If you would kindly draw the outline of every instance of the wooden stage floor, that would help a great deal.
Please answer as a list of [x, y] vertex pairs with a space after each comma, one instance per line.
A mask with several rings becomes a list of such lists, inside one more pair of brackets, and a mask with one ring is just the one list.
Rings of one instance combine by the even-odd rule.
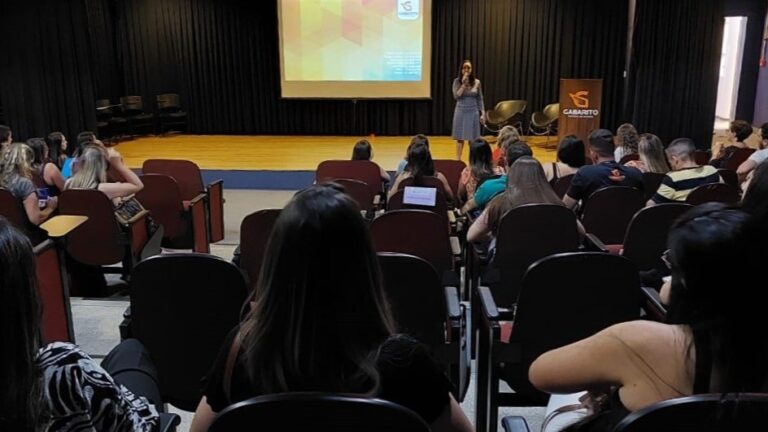
[[[247, 136], [213, 135], [171, 135], [159, 137], [145, 137], [120, 143], [117, 148], [130, 168], [140, 168], [144, 161], [151, 158], [186, 159], [193, 161], [206, 170], [300, 171], [313, 171], [321, 161], [332, 159], [347, 159], [351, 157], [352, 148], [358, 137], [344, 136]], [[411, 137], [399, 136], [370, 136], [374, 152], [373, 160], [385, 169], [393, 171], [404, 156]], [[555, 148], [557, 137], [550, 137], [549, 148], [545, 148], [546, 137], [531, 137], [526, 140], [534, 150], [534, 156], [543, 163], [555, 161]], [[449, 159], [455, 157], [455, 142], [448, 136], [430, 136], [430, 146], [434, 159]], [[468, 161], [468, 146], [465, 145], [463, 159]]]

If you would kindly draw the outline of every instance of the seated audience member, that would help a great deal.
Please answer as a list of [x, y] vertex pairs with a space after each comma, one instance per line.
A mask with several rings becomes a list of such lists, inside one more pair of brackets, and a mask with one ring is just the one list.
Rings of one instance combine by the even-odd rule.
[[547, 180], [553, 185], [559, 178], [574, 174], [578, 171], [579, 168], [585, 165], [586, 159], [585, 155], [586, 151], [583, 141], [574, 135], [568, 135], [559, 143], [557, 153], [557, 161], [550, 164], [544, 164], [543, 169]]
[[651, 173], [666, 174], [670, 169], [662, 142], [658, 136], [651, 134], [642, 134], [638, 146], [639, 160], [628, 161], [625, 165], [636, 168], [644, 173]]
[[[507, 174], [495, 179], [488, 180], [479, 185], [476, 191], [473, 199], [468, 200], [462, 209], [462, 213], [466, 214], [473, 211], [482, 211], [491, 200], [497, 195], [505, 190], [509, 171]], [[506, 153], [505, 160], [508, 164], [508, 170], [518, 158], [525, 156], [534, 156], [529, 144], [519, 141], [508, 145]]]
[[712, 145], [712, 156], [710, 162], [711, 165], [717, 168], [725, 168], [733, 154], [739, 149], [749, 148], [744, 141], [751, 135], [753, 131], [750, 123], [742, 120], [736, 120], [731, 122], [727, 134], [727, 142], [717, 142]]
[[100, 365], [77, 347], [69, 343], [55, 342], [46, 346], [41, 345], [41, 303], [39, 299], [35, 267], [35, 256], [30, 242], [4, 219], [0, 218], [0, 299], [0, 316], [2, 320], [0, 362], [0, 431], [157, 431], [159, 420], [156, 408], [145, 398], [131, 392], [141, 390], [157, 407], [161, 406], [156, 374], [148, 354], [137, 340], [127, 340], [111, 351]]
[[740, 181], [745, 181], [750, 172], [751, 172], [759, 165], [768, 159], [768, 123], [764, 123], [760, 129], [761, 140], [760, 149], [751, 154], [749, 158], [738, 167], [737, 172]]
[[[76, 174], [66, 182], [65, 189], [98, 189], [107, 195], [110, 199], [115, 200], [125, 198], [138, 192], [143, 188], [143, 184], [137, 175], [125, 166], [119, 153], [112, 148], [107, 149], [97, 145], [87, 145], [78, 159], [79, 168]], [[107, 182], [107, 174], [108, 164], [114, 168], [127, 182]]]
[[434, 165], [429, 148], [426, 144], [418, 142], [409, 146], [408, 155], [408, 163], [404, 171], [398, 176], [388, 194], [389, 199], [399, 190], [401, 182], [408, 178], [413, 178], [415, 186], [421, 185], [424, 177], [436, 177], [443, 185], [443, 192], [446, 196], [446, 199], [453, 199], [452, 190], [444, 175], [434, 169]]
[[665, 151], [673, 171], [667, 173], [657, 191], [648, 202], [647, 206], [671, 202], [684, 202], [692, 190], [699, 186], [712, 183], [718, 183], [722, 181], [717, 169], [710, 165], [700, 166], [696, 164], [694, 155], [695, 145], [690, 139], [682, 138], [673, 141]]
[[522, 140], [518, 131], [514, 126], [507, 125], [501, 128], [497, 135], [497, 146], [492, 153], [492, 161], [494, 166], [503, 169], [501, 170], [506, 170], [507, 166], [504, 156], [506, 153], [506, 149], [508, 145]]
[[562, 201], [555, 193], [546, 179], [541, 165], [537, 160], [529, 156], [524, 156], [517, 159], [511, 167], [507, 176], [507, 185], [505, 191], [495, 197], [469, 228], [467, 235], [467, 240], [473, 242], [484, 242], [496, 238], [501, 220], [507, 212], [517, 207], [528, 204], [552, 204], [563, 205]]
[[605, 401], [594, 415], [564, 429], [570, 431], [609, 431], [628, 414], [663, 400], [703, 393], [768, 392], [768, 345], [764, 338], [754, 338], [749, 331], [764, 326], [762, 292], [754, 283], [760, 278], [768, 241], [761, 223], [742, 212], [717, 203], [708, 203], [690, 210], [674, 223], [669, 235], [669, 258], [672, 274], [669, 289], [668, 323], [639, 320], [614, 325], [588, 338], [548, 352], [536, 359], [529, 369], [530, 382], [540, 390], [552, 393], [574, 393], [587, 390], [590, 400], [605, 394]]
[[75, 147], [71, 148], [69, 156], [63, 161], [61, 172], [66, 181], [74, 174], [75, 169], [74, 164], [76, 163], [79, 156], [86, 146], [94, 144], [102, 145], [97, 139], [95, 133], [88, 131], [84, 131], [77, 135], [77, 143]]
[[2, 156], [6, 153], [10, 146], [13, 141], [12, 131], [9, 127], [4, 125], [0, 125], [0, 161], [2, 160]]
[[[364, 160], [371, 161], [373, 156], [373, 150], [371, 145], [369, 141], [365, 139], [360, 139], [354, 146], [351, 160]], [[388, 183], [391, 181], [389, 174], [385, 170], [379, 166], [380, 174], [383, 183]]]
[[34, 154], [34, 159], [32, 164], [33, 174], [33, 181], [38, 188], [47, 188], [49, 196], [57, 196], [64, 187], [65, 181], [58, 167], [54, 162], [50, 161], [47, 143], [41, 138], [31, 138], [25, 143], [31, 148]]
[[600, 189], [612, 186], [623, 186], [632, 187], [643, 190], [643, 181], [642, 174], [639, 170], [619, 164], [614, 158], [614, 141], [611, 132], [605, 129], [599, 129], [592, 132], [589, 136], [589, 152], [595, 164], [580, 167], [572, 181], [569, 189], [563, 199], [567, 208], [574, 209], [579, 201], [588, 199], [591, 194]]
[[751, 178], [745, 191], [741, 204], [742, 210], [755, 216], [760, 220], [768, 220], [768, 191], [768, 163], [761, 163], [752, 173]]
[[403, 172], [406, 168], [408, 163], [407, 155], [413, 145], [420, 144], [424, 144], [429, 149], [429, 140], [427, 136], [422, 134], [418, 134], [412, 137], [407, 149], [405, 158], [400, 161], [397, 166], [395, 176], [396, 180]]
[[614, 155], [615, 162], [620, 162], [624, 156], [637, 154], [640, 137], [637, 131], [633, 125], [628, 123], [625, 123], [618, 127], [614, 141], [615, 146]]
[[411, 409], [431, 425], [432, 431], [469, 431], [474, 430], [450, 392], [451, 384], [421, 344], [406, 336], [393, 335], [395, 325], [382, 287], [380, 270], [367, 227], [355, 202], [332, 184], [314, 186], [297, 193], [280, 214], [267, 247], [262, 275], [255, 287], [251, 309], [240, 325], [231, 331], [203, 385], [203, 397], [194, 416], [191, 432], [207, 431], [216, 414], [228, 406], [255, 396], [286, 392], [307, 391], [369, 395], [388, 400]]
[[494, 167], [491, 160], [491, 149], [489, 144], [482, 138], [476, 138], [470, 145], [470, 165], [463, 170], [460, 177], [458, 189], [459, 194], [465, 201], [473, 198], [478, 184], [496, 175], [503, 175], [504, 171], [498, 167]]
[[13, 196], [22, 201], [25, 212], [30, 222], [36, 226], [47, 220], [57, 205], [57, 197], [51, 197], [46, 201], [45, 206], [41, 208], [36, 188], [32, 180], [32, 163], [34, 159], [33, 151], [26, 145], [22, 143], [18, 143], [9, 146], [4, 156], [4, 161], [0, 175], [0, 186], [8, 190]]
[[51, 132], [46, 138], [46, 143], [48, 147], [48, 159], [52, 162], [60, 169], [63, 165], [67, 157], [68, 142], [67, 142], [66, 138], [62, 132]]

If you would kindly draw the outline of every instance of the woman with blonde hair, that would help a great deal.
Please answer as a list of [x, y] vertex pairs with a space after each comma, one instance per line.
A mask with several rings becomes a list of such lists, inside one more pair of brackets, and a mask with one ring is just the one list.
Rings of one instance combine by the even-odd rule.
[[644, 173], [649, 172], [654, 173], [665, 174], [670, 171], [670, 168], [664, 151], [664, 147], [659, 137], [653, 134], [646, 133], [641, 135], [638, 147], [639, 160], [626, 162], [625, 166], [633, 167]]
[[[66, 182], [65, 189], [97, 189], [103, 192], [111, 199], [123, 198], [138, 192], [143, 188], [143, 184], [137, 175], [123, 164], [121, 155], [112, 148], [108, 149], [97, 145], [87, 145], [78, 159], [79, 166], [77, 172]], [[107, 182], [107, 171], [110, 166], [114, 168], [117, 174], [127, 180], [123, 182]]]
[[517, 207], [528, 204], [550, 204], [563, 205], [562, 201], [553, 190], [546, 178], [541, 164], [531, 156], [523, 156], [516, 160], [509, 169], [505, 191], [494, 198], [474, 223], [470, 227], [467, 234], [467, 240], [474, 242], [481, 242], [495, 238], [502, 218], [507, 212]]
[[57, 199], [53, 197], [47, 199], [42, 207], [37, 195], [37, 190], [32, 180], [34, 154], [31, 148], [23, 143], [10, 145], [7, 151], [3, 156], [2, 171], [0, 171], [0, 186], [9, 191], [13, 196], [22, 201], [25, 212], [30, 222], [35, 225], [39, 225], [46, 220], [57, 206]]

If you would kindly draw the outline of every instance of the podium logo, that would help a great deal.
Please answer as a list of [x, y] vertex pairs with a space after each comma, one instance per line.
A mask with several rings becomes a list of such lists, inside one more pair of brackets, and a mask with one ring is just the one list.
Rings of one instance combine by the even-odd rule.
[[398, 18], [402, 20], [416, 20], [419, 18], [420, 4], [420, 0], [397, 0], [398, 10]]
[[574, 105], [578, 108], [584, 109], [589, 107], [590, 103], [588, 96], [589, 96], [589, 92], [584, 90], [574, 93], [569, 93], [569, 97], [570, 96]]

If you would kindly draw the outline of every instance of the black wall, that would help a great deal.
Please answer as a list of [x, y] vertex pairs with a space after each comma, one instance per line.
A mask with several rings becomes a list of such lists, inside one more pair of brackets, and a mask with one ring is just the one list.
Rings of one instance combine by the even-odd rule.
[[[433, 8], [432, 101], [280, 100], [276, 1], [215, 0], [3, 0], [0, 11], [7, 26], [0, 26], [0, 48], [7, 56], [0, 64], [0, 99], [5, 120], [21, 139], [59, 129], [70, 135], [95, 126], [93, 100], [140, 93], [152, 108], [155, 93], [178, 92], [190, 114], [191, 130], [196, 133], [289, 134], [449, 134], [453, 105], [449, 87], [463, 57], [472, 59], [485, 89], [486, 109], [502, 99], [527, 99], [529, 114], [556, 100], [559, 77], [604, 78], [604, 126], [612, 129], [625, 120], [636, 122], [642, 131], [663, 130], [662, 137], [711, 132], [711, 118], [704, 125], [699, 116], [678, 125], [663, 123], [664, 119], [703, 100], [708, 104], [717, 89], [702, 88], [696, 93], [685, 92], [660, 103], [653, 112], [623, 102], [657, 85], [663, 88], [668, 77], [630, 70], [630, 83], [624, 80], [628, 8], [626, 0], [435, 0]], [[716, 32], [693, 33], [699, 29], [685, 26], [664, 42], [667, 52], [676, 53], [697, 46], [719, 45]], [[699, 3], [691, 0], [638, 0], [640, 23], [660, 21], [653, 13], [664, 10], [666, 4], [683, 2], [702, 16], [715, 9], [691, 3], [720, 4], [720, 0]], [[669, 60], [644, 41], [655, 39], [657, 30], [638, 24], [634, 45], [651, 49], [636, 52], [646, 66]], [[691, 71], [712, 63], [708, 50], [704, 55], [684, 60]], [[681, 15], [664, 20], [667, 25], [680, 27]]]

